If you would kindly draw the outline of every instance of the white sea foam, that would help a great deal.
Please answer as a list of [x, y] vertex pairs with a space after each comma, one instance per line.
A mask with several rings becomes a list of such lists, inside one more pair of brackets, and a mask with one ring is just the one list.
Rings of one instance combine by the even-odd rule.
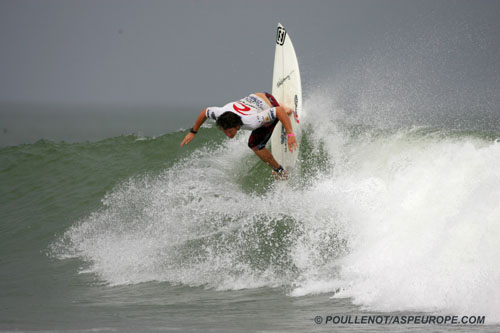
[[[390, 311], [416, 310], [445, 312], [457, 314], [483, 314], [491, 321], [500, 321], [500, 270], [496, 263], [500, 258], [500, 147], [498, 143], [465, 136], [452, 138], [435, 134], [417, 135], [418, 131], [412, 130], [406, 131], [400, 130], [393, 134], [373, 137], [362, 135], [344, 141], [340, 150], [336, 148], [330, 152], [346, 157], [346, 162], [339, 161], [338, 171], [322, 180], [309, 191], [314, 192], [327, 186], [336, 196], [322, 196], [324, 200], [333, 200], [332, 207], [339, 216], [349, 244], [349, 253], [336, 261], [333, 266], [339, 270], [328, 279], [323, 275], [318, 278], [306, 279], [293, 291], [296, 295], [325, 290], [337, 291], [334, 297], [351, 297], [355, 303], [368, 309]], [[316, 132], [318, 140], [336, 141], [339, 133], [331, 134], [321, 129]]]

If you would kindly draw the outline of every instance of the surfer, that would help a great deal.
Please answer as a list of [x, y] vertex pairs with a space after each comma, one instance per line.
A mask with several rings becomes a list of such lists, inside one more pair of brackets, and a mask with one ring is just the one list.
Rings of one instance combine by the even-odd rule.
[[248, 143], [249, 148], [251, 148], [259, 158], [273, 169], [273, 174], [280, 178], [287, 178], [287, 173], [279, 163], [275, 159], [269, 150], [265, 147], [270, 138], [277, 123], [281, 121], [286, 131], [289, 151], [292, 152], [299, 147], [288, 115], [292, 113], [293, 109], [279, 105], [276, 99], [270, 93], [255, 93], [235, 102], [231, 102], [222, 107], [208, 107], [201, 112], [190, 131], [185, 137], [180, 145], [181, 147], [193, 140], [193, 138], [207, 118], [209, 118], [216, 121], [216, 125], [230, 138], [234, 138], [237, 133], [240, 129], [247, 129], [252, 130]]

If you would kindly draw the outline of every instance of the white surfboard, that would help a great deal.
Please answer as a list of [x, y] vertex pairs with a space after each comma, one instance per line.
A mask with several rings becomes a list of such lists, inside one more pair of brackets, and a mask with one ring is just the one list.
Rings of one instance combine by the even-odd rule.
[[[290, 107], [294, 109], [294, 113], [290, 115], [293, 131], [297, 138], [297, 142], [299, 142], [299, 122], [302, 111], [302, 94], [300, 74], [298, 63], [293, 45], [289, 35], [282, 25], [278, 22], [276, 42], [273, 77], [272, 94], [281, 105]], [[289, 151], [287, 143], [287, 134], [280, 121], [273, 132], [271, 139], [271, 148], [273, 156], [283, 167], [286, 171], [292, 171], [295, 165], [298, 155], [298, 149], [293, 152]]]

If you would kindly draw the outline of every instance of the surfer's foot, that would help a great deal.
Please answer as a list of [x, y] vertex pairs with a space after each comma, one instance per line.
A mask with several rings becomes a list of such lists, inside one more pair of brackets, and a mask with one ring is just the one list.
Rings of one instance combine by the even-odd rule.
[[277, 180], [287, 180], [289, 175], [287, 171], [282, 169], [281, 171], [277, 172], [273, 170], [272, 173], [276, 181]]

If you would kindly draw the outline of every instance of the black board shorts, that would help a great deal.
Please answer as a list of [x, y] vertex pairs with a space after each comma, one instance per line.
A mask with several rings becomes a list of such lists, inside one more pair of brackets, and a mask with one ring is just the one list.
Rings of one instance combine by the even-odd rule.
[[[271, 137], [274, 129], [279, 120], [275, 118], [275, 121], [267, 126], [260, 127], [252, 131], [248, 141], [248, 145], [252, 150], [256, 151], [260, 150], [264, 148]], [[276, 99], [269, 93], [265, 92], [266, 97], [268, 98], [274, 108], [280, 106]]]

